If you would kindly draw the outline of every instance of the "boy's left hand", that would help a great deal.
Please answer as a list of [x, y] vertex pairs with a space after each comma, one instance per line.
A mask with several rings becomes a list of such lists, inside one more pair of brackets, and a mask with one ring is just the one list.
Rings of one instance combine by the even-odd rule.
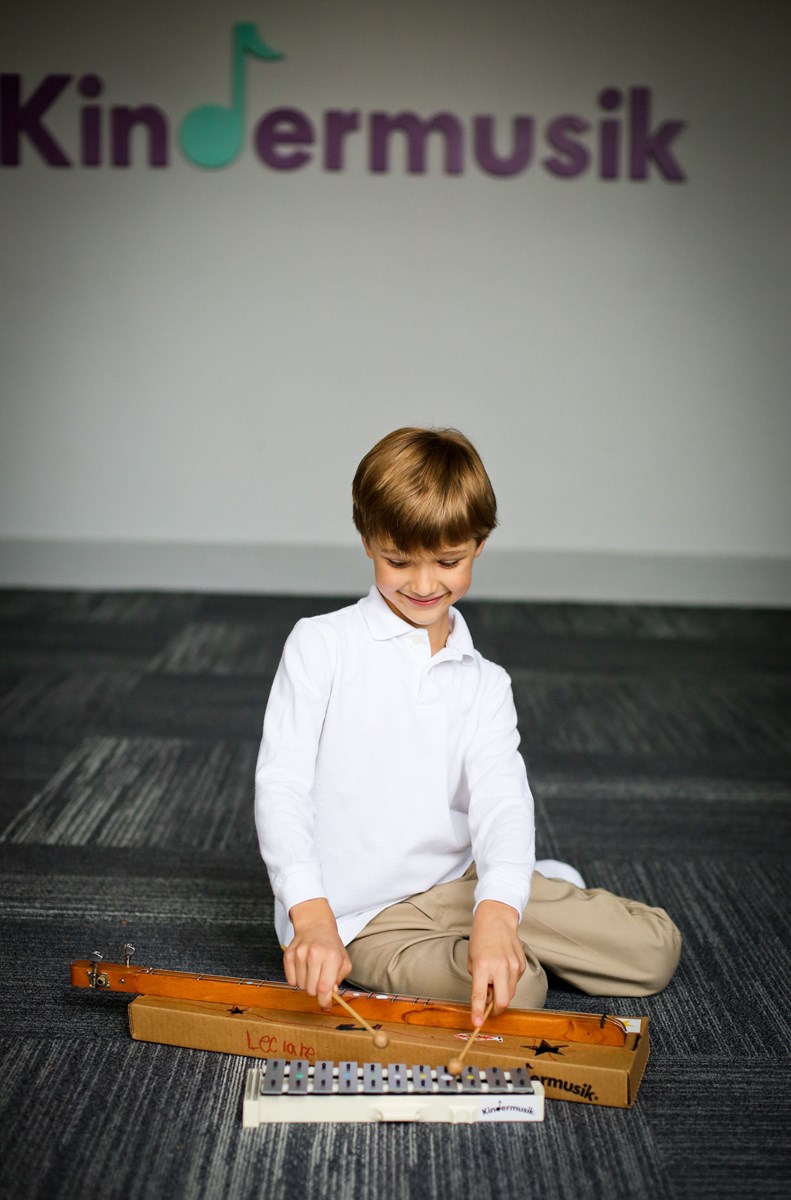
[[493, 900], [482, 900], [476, 910], [469, 939], [468, 969], [472, 977], [472, 1025], [477, 1028], [483, 1023], [485, 1006], [490, 988], [494, 1002], [493, 1014], [497, 1015], [505, 1010], [513, 998], [517, 984], [526, 968], [525, 954], [518, 934], [519, 914], [512, 906]]

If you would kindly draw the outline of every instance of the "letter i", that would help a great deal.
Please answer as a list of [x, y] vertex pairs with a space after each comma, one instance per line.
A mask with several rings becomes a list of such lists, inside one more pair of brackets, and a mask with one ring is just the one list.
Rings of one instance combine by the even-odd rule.
[[[101, 165], [102, 140], [101, 135], [101, 123], [102, 111], [99, 105], [84, 105], [81, 110], [81, 162], [84, 167], [95, 167]], [[97, 75], [84, 75], [78, 85], [78, 90], [86, 98], [92, 99], [103, 93], [104, 83]]]
[[[600, 123], [600, 167], [599, 174], [602, 179], [619, 179], [620, 159], [620, 131], [621, 127], [619, 119], [603, 119]], [[599, 106], [608, 111], [613, 111], [619, 108], [623, 101], [622, 92], [615, 88], [607, 88], [601, 92], [598, 98]]]

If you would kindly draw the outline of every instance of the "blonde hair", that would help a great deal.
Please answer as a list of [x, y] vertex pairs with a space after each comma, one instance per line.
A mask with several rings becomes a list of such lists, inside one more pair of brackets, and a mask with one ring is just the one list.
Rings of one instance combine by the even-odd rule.
[[402, 552], [429, 551], [475, 539], [479, 544], [486, 539], [497, 523], [495, 494], [480, 457], [471, 442], [457, 429], [403, 427], [385, 436], [367, 453], [358, 466], [352, 486], [354, 524], [364, 538], [380, 542], [389, 541]]

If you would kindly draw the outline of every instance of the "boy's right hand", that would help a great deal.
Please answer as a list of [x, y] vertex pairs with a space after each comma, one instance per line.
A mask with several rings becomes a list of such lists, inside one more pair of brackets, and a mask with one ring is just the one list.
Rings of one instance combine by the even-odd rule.
[[327, 900], [323, 898], [315, 898], [296, 905], [289, 912], [295, 935], [284, 952], [284, 970], [289, 984], [298, 986], [317, 999], [320, 1006], [326, 1008], [332, 1004], [332, 990], [351, 972], [351, 963], [337, 929], [337, 923]]

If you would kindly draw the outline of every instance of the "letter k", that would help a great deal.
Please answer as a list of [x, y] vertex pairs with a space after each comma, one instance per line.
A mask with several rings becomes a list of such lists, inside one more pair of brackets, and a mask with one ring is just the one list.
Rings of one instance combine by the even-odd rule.
[[631, 129], [630, 178], [637, 180], [647, 179], [649, 160], [653, 160], [667, 180], [678, 182], [684, 181], [686, 177], [669, 147], [669, 143], [685, 128], [686, 123], [682, 121], [666, 121], [650, 132], [651, 115], [650, 110], [651, 93], [649, 88], [633, 88], [631, 92]]
[[45, 162], [52, 166], [70, 167], [72, 163], [41, 121], [43, 115], [52, 105], [71, 80], [72, 75], [48, 74], [36, 90], [24, 104], [21, 99], [21, 76], [17, 74], [3, 74], [0, 78], [0, 109], [2, 113], [2, 129], [0, 135], [0, 163], [5, 166], [18, 166], [21, 160], [20, 139], [25, 135], [32, 142]]

